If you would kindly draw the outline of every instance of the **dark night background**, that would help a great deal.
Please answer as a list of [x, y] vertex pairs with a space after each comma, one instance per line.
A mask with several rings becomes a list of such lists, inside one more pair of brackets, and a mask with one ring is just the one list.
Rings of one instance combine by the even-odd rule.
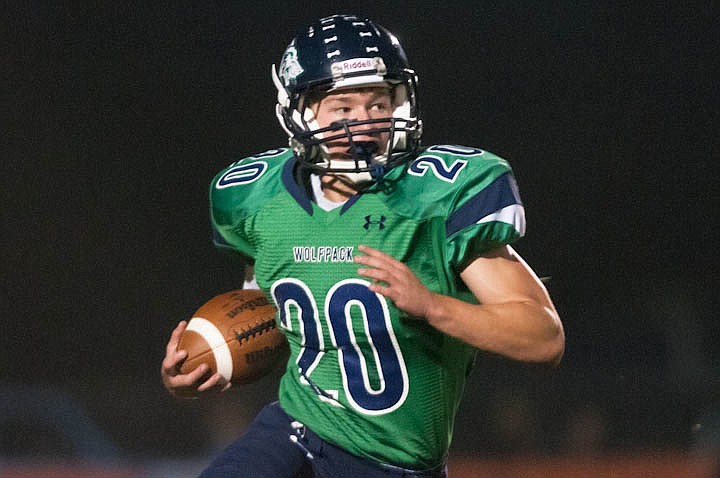
[[208, 183], [217, 170], [244, 156], [287, 143], [274, 115], [275, 92], [269, 74], [291, 37], [312, 19], [332, 13], [365, 13], [397, 34], [420, 78], [426, 144], [451, 143], [483, 147], [512, 161], [528, 215], [528, 235], [516, 247], [540, 275], [552, 277], [549, 288], [565, 325], [568, 349], [560, 369], [548, 371], [481, 355], [459, 414], [455, 453], [563, 453], [664, 448], [694, 449], [720, 439], [720, 331], [717, 295], [718, 130], [719, 11], [708, 3], [648, 6], [652, 2], [525, 1], [377, 3], [329, 2], [322, 8], [272, 0], [255, 7], [243, 2], [90, 2], [72, 7], [50, 2], [20, 2], [4, 12], [0, 21], [1, 184], [2, 339], [0, 389], [63, 393], [77, 402], [121, 449], [130, 456], [201, 456], [239, 432], [246, 418], [273, 395], [274, 377], [206, 401], [178, 403], [166, 395], [158, 375], [170, 330], [212, 295], [240, 286], [236, 271], [211, 245], [207, 200]]

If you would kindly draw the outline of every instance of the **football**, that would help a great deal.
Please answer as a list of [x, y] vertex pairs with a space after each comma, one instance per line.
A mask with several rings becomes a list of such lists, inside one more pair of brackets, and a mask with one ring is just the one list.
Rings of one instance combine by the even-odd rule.
[[198, 309], [189, 321], [186, 329], [179, 340], [178, 350], [186, 350], [188, 355], [180, 367], [181, 373], [188, 373], [203, 363], [208, 365], [212, 373], [220, 372], [225, 379], [235, 384], [244, 384], [251, 383], [266, 375], [287, 357], [288, 347], [285, 336], [276, 326], [275, 317], [276, 309], [259, 290], [235, 290], [224, 293], [212, 298]]

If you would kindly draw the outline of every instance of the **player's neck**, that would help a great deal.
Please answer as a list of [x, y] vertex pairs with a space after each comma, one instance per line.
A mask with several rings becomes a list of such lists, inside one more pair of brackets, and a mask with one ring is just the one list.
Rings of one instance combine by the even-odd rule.
[[350, 183], [337, 176], [331, 175], [325, 175], [320, 178], [322, 190], [323, 194], [327, 200], [338, 203], [343, 203], [359, 191]]

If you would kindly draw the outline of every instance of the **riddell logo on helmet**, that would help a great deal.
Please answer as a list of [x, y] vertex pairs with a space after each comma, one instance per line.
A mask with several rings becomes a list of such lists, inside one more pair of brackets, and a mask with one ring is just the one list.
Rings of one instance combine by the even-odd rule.
[[386, 75], [387, 69], [381, 57], [376, 57], [374, 58], [356, 58], [337, 62], [331, 65], [331, 70], [334, 77], [339, 78], [346, 75], [353, 76], [352, 73], [369, 71], [381, 75]]
[[374, 59], [370, 58], [358, 58], [341, 62], [341, 66], [343, 73], [358, 71], [371, 70], [376, 69], [376, 63]]

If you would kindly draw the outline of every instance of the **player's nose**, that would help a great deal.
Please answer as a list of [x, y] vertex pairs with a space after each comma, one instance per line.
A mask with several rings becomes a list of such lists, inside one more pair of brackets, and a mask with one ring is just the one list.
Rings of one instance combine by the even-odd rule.
[[371, 113], [369, 108], [365, 107], [358, 107], [356, 111], [357, 118], [356, 119], [360, 121], [371, 119]]
[[[370, 120], [372, 119], [371, 111], [366, 108], [359, 108], [355, 113], [354, 121], [360, 122]], [[356, 131], [361, 131], [370, 130], [376, 127], [372, 124], [359, 124], [352, 127]]]

